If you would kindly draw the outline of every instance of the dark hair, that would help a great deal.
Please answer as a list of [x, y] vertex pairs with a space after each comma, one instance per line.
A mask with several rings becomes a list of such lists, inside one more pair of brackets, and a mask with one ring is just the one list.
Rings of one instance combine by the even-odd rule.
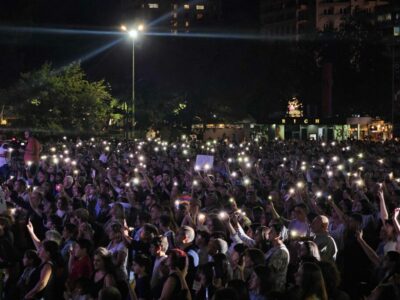
[[169, 245], [167, 237], [166, 237], [162, 235], [158, 235], [160, 236], [156, 236], [152, 239], [151, 244], [155, 246], [156, 247], [160, 247], [165, 251], [167, 250]]
[[91, 241], [87, 239], [79, 239], [77, 242], [77, 243], [81, 249], [86, 249], [88, 255], [90, 255], [92, 250], [92, 247], [93, 245]]
[[318, 298], [322, 300], [326, 300], [328, 299], [326, 291], [324, 279], [321, 270], [317, 264], [313, 263], [306, 262], [299, 266], [303, 268], [303, 272], [301, 280], [301, 286], [300, 286], [302, 293], [302, 298], [307, 298], [312, 295], [314, 295]]
[[238, 298], [241, 300], [249, 300], [249, 292], [246, 284], [243, 280], [235, 279], [236, 280], [231, 280], [227, 283], [227, 287], [230, 288], [234, 289], [237, 294]]
[[138, 218], [141, 223], [146, 223], [150, 222], [151, 218], [150, 214], [146, 212], [141, 212], [138, 214]]
[[212, 284], [214, 274], [213, 273], [213, 263], [211, 262], [209, 262], [205, 264], [199, 266], [197, 270], [197, 275], [202, 274], [200, 273], [204, 274], [206, 281], [206, 286]]
[[264, 254], [260, 249], [256, 248], [250, 248], [246, 250], [245, 249], [244, 255], [249, 257], [252, 262], [253, 262], [254, 266], [261, 265], [265, 265], [265, 261]]
[[94, 253], [94, 256], [97, 256], [101, 258], [104, 264], [104, 268], [106, 273], [114, 274], [114, 272], [115, 268], [113, 263], [111, 254], [107, 249], [103, 247], [100, 247], [96, 249]]
[[170, 227], [172, 222], [171, 221], [171, 217], [168, 215], [163, 214], [161, 215], [159, 221], [161, 226], [162, 225], [164, 227]]
[[43, 249], [47, 252], [49, 253], [50, 259], [52, 261], [56, 263], [59, 263], [60, 261], [60, 255], [59, 248], [58, 244], [54, 241], [50, 240], [47, 240], [42, 243], [42, 245]]
[[235, 290], [235, 289], [228, 287], [226, 288], [224, 288], [216, 290], [216, 291], [213, 298], [215, 300], [241, 300]]
[[216, 278], [220, 278], [223, 286], [230, 280], [232, 279], [233, 275], [233, 271], [230, 263], [226, 255], [222, 253], [219, 253], [213, 256], [213, 262], [215, 270], [215, 276]]
[[72, 223], [68, 223], [64, 225], [64, 229], [68, 232], [74, 237], [77, 235], [78, 231], [78, 229], [76, 225]]
[[37, 251], [30, 249], [29, 249], [25, 251], [24, 255], [30, 260], [32, 260], [32, 264], [35, 268], [36, 267], [40, 265], [40, 259], [38, 255]]
[[338, 269], [334, 263], [329, 261], [320, 261], [318, 264], [321, 270], [324, 280], [326, 288], [328, 295], [330, 295], [339, 287], [341, 279], [340, 277], [340, 273]]
[[176, 268], [182, 271], [183, 270], [186, 268], [187, 264], [187, 254], [183, 251], [179, 249], [175, 248], [168, 251], [168, 256], [170, 257], [171, 261], [171, 268]]
[[209, 243], [211, 236], [207, 231], [203, 230], [199, 230], [196, 232], [198, 236], [201, 236], [206, 243], [207, 244]]
[[254, 267], [254, 272], [259, 279], [261, 283], [260, 288], [260, 293], [265, 296], [267, 294], [267, 290], [269, 286], [270, 287], [269, 281], [270, 281], [269, 271], [268, 267], [259, 265]]
[[101, 300], [121, 300], [122, 298], [120, 291], [115, 287], [111, 286], [107, 287], [105, 287], [101, 289], [98, 295], [99, 296], [98, 299]]
[[142, 267], [144, 267], [146, 275], [147, 274], [151, 274], [151, 266], [152, 262], [150, 258], [146, 255], [142, 254], [138, 254], [134, 257], [133, 261], [137, 264]]

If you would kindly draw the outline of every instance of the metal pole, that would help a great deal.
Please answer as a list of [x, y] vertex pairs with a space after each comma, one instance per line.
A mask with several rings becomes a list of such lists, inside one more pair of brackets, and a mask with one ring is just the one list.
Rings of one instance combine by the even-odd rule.
[[132, 40], [132, 131], [131, 135], [133, 139], [134, 138], [135, 122], [135, 42], [133, 38]]

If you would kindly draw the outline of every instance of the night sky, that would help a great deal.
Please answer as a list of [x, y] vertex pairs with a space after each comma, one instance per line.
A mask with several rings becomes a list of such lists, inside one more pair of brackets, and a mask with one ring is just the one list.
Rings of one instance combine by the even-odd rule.
[[[305, 103], [316, 107], [320, 106], [320, 74], [302, 57], [301, 62], [297, 57], [285, 56], [284, 52], [298, 47], [292, 43], [281, 42], [279, 46], [272, 47], [272, 42], [246, 40], [192, 39], [187, 38], [146, 36], [136, 45], [136, 89], [139, 96], [147, 89], [160, 89], [167, 95], [175, 92], [188, 94], [188, 98], [198, 96], [204, 98], [215, 99], [231, 107], [233, 111], [245, 108], [247, 112], [237, 117], [243, 117], [248, 113], [259, 119], [265, 118], [275, 111], [284, 111], [287, 99], [294, 95], [299, 96]], [[39, 68], [44, 62], [50, 62], [58, 68], [77, 60], [124, 36], [112, 35], [55, 34], [23, 32], [4, 28], [26, 26], [65, 29], [81, 29], [118, 32], [124, 12], [120, 10], [120, 0], [70, 0], [66, 1], [52, 0], [1, 0], [0, 5], [0, 24], [3, 28], [0, 32], [1, 55], [0, 60], [0, 88], [6, 88], [16, 81], [20, 73]], [[128, 99], [131, 92], [131, 42], [125, 38], [114, 46], [82, 62], [82, 65], [91, 80], [104, 79], [111, 84], [113, 95], [121, 99]], [[222, 0], [223, 12], [220, 19], [211, 26], [204, 28], [206, 32], [253, 34], [259, 34], [258, 0]], [[365, 102], [372, 103], [373, 99], [367, 99], [357, 96], [352, 98], [357, 112], [367, 111]], [[348, 99], [337, 99], [335, 109], [339, 114], [343, 108], [341, 102], [348, 104]], [[384, 114], [388, 112], [389, 105], [383, 104], [374, 108], [376, 112]], [[382, 90], [386, 97], [390, 97], [387, 86], [383, 86], [379, 83], [377, 87], [377, 94]], [[156, 30], [168, 32], [168, 27]], [[202, 32], [203, 28], [196, 28], [197, 31]]]

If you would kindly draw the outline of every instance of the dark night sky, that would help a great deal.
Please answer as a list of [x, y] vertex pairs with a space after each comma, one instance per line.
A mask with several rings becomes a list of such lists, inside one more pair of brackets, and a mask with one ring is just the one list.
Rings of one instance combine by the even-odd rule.
[[[259, 118], [265, 118], [271, 111], [284, 109], [286, 101], [291, 93], [282, 82], [293, 81], [304, 101], [312, 105], [319, 105], [320, 84], [318, 76], [307, 73], [308, 66], [300, 64], [296, 57], [289, 57], [277, 62], [273, 61], [283, 53], [272, 50], [269, 43], [257, 41], [240, 40], [194, 39], [170, 37], [146, 37], [137, 43], [136, 54], [136, 86], [138, 95], [146, 87], [155, 87], [170, 91], [198, 93], [211, 99], [219, 99], [239, 110], [244, 107], [249, 111], [254, 111]], [[39, 67], [45, 62], [52, 62], [55, 67], [60, 67], [82, 57], [120, 37], [116, 36], [88, 35], [35, 34], [11, 31], [0, 31], [1, 54], [0, 59], [0, 88], [5, 88], [15, 82], [21, 72], [25, 72]], [[0, 26], [30, 26], [52, 28], [84, 28], [94, 30], [118, 30], [123, 12], [119, 10], [119, 0], [0, 0]], [[109, 49], [83, 62], [83, 66], [89, 78], [95, 80], [104, 79], [112, 85], [113, 95], [122, 99], [129, 98], [131, 85], [131, 43], [126, 39]], [[204, 30], [218, 32], [242, 32], [257, 33], [259, 29], [258, 20], [258, 0], [222, 0], [224, 9], [220, 19], [210, 28]], [[290, 79], [291, 68], [301, 69], [311, 82], [310, 86], [303, 84], [300, 79]], [[289, 65], [284, 72], [280, 72], [280, 67], [283, 63]], [[294, 45], [288, 44], [282, 46], [289, 48]]]

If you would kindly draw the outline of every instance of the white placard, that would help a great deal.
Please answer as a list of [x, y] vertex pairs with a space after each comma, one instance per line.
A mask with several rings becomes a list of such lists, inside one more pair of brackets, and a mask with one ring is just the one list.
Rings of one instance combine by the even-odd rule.
[[214, 161], [214, 156], [204, 155], [197, 155], [196, 157], [195, 170], [198, 171], [200, 170], [207, 171], [211, 169], [212, 169]]

